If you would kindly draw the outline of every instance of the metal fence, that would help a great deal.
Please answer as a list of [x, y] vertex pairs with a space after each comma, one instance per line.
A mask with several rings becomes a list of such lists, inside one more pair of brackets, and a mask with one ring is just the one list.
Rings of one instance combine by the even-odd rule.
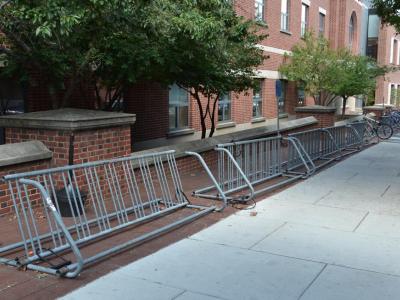
[[[12, 266], [25, 268], [71, 278], [76, 277], [84, 266], [165, 233], [218, 209], [214, 206], [198, 206], [190, 204], [182, 191], [182, 184], [173, 150], [164, 152], [109, 160], [6, 176], [16, 216], [16, 220], [22, 240], [0, 248], [0, 263]], [[93, 255], [83, 256], [81, 249], [89, 244], [118, 232], [172, 213], [181, 208], [194, 208], [189, 215], [182, 218], [173, 218], [173, 222], [154, 230], [108, 248]], [[73, 255], [73, 261], [67, 261], [62, 255], [66, 252]], [[220, 189], [224, 203], [220, 210], [226, 205], [226, 198]], [[62, 262], [55, 265], [54, 260], [60, 261], [60, 257]], [[20, 253], [19, 258], [15, 259], [15, 253]], [[211, 177], [211, 172], [207, 170]]]
[[[310, 158], [302, 146], [296, 139], [279, 137], [274, 137], [220, 144], [214, 149], [218, 152], [217, 169], [217, 174], [218, 185], [225, 195], [230, 195], [245, 189], [249, 191], [245, 194], [240, 196], [241, 200], [246, 201], [250, 200], [256, 195], [263, 192], [274, 189], [305, 176], [309, 176], [313, 171], [314, 166]], [[287, 174], [286, 163], [287, 149], [296, 153], [299, 160], [303, 165], [304, 169], [303, 173], [294, 175]], [[195, 190], [193, 194], [200, 197], [219, 199], [221, 193], [213, 194], [214, 186], [209, 186], [201, 189]], [[284, 179], [274, 183], [255, 190], [254, 185], [261, 184], [278, 177], [284, 177]], [[290, 145], [284, 147], [283, 144]]]

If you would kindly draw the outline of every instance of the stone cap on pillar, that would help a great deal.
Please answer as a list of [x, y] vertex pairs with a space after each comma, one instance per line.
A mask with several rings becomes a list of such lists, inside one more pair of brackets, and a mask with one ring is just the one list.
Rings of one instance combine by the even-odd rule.
[[363, 110], [370, 111], [383, 111], [387, 108], [392, 107], [394, 106], [384, 105], [385, 106], [381, 105], [375, 105], [371, 106], [367, 106], [363, 107]]
[[324, 113], [334, 113], [336, 112], [336, 108], [332, 107], [317, 105], [310, 105], [312, 106], [307, 106], [299, 107], [295, 108], [295, 112], [298, 113], [308, 113], [312, 114], [317, 113], [319, 114]]
[[136, 120], [136, 115], [132, 114], [113, 112], [108, 112], [97, 110], [92, 110], [68, 108], [54, 110], [34, 112], [0, 117], [0, 127], [11, 128], [29, 128], [53, 130], [61, 130], [76, 131], [110, 127], [129, 125], [133, 125]]

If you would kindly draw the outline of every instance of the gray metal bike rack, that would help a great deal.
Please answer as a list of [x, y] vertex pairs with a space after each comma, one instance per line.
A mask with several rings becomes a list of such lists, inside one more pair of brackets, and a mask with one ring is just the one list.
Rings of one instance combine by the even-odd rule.
[[[194, 191], [193, 195], [199, 197], [215, 199], [221, 199], [221, 192], [226, 195], [231, 195], [239, 192], [246, 191], [246, 193], [240, 196], [241, 200], [245, 202], [251, 200], [254, 196], [280, 187], [294, 181], [311, 175], [315, 171], [315, 166], [301, 144], [293, 138], [284, 138], [278, 136], [273, 137], [235, 142], [218, 145], [214, 150], [218, 152], [217, 167], [217, 182], [219, 186], [218, 190], [213, 186], [208, 186]], [[287, 162], [285, 158], [287, 154], [286, 148], [283, 149], [282, 142], [286, 142], [290, 152], [296, 153], [300, 163], [304, 166], [304, 172], [296, 174], [287, 172]], [[267, 181], [271, 180], [282, 176], [284, 180], [267, 185]], [[228, 196], [228, 201], [233, 199], [233, 196]], [[255, 186], [263, 184], [259, 189]]]
[[[222, 210], [226, 205], [226, 196], [216, 183], [215, 187], [224, 201], [222, 207], [190, 205], [182, 191], [182, 185], [175, 158], [174, 150], [157, 153], [102, 161], [5, 176], [11, 195], [21, 240], [0, 248], [0, 263], [18, 268], [22, 267], [29, 269], [69, 278], [77, 277], [84, 267], [128, 248], [138, 245], [197, 219], [216, 210]], [[173, 219], [172, 223], [124, 242], [109, 247], [91, 256], [84, 256], [81, 251], [85, 246], [125, 230], [165, 216], [183, 208], [190, 208], [194, 211], [188, 216]], [[65, 254], [73, 257], [73, 261], [54, 267], [54, 265], [46, 266], [44, 262], [48, 263], [55, 259], [59, 260]], [[14, 259], [14, 253], [22, 253], [18, 259]], [[209, 171], [214, 183], [216, 181]]]

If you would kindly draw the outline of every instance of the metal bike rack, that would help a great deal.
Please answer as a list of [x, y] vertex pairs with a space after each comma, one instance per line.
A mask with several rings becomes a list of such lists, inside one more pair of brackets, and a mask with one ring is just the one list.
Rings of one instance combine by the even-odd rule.
[[[339, 146], [332, 134], [330, 130], [322, 128], [320, 129], [314, 129], [306, 131], [291, 134], [287, 135], [292, 138], [296, 138], [303, 147], [305, 151], [313, 162], [320, 160], [325, 161], [322, 163], [315, 167], [320, 168], [341, 157], [341, 151]], [[300, 165], [297, 157], [289, 156], [289, 169], [292, 170]]]
[[[5, 176], [11, 195], [21, 240], [0, 248], [0, 263], [18, 268], [22, 267], [29, 269], [69, 278], [77, 277], [85, 266], [133, 246], [138, 245], [197, 219], [216, 210], [222, 210], [226, 205], [226, 196], [216, 183], [215, 186], [224, 201], [222, 207], [190, 205], [182, 191], [182, 185], [173, 150], [158, 153], [108, 160]], [[189, 216], [177, 217], [170, 223], [150, 232], [138, 236], [126, 242], [120, 242], [107, 248], [92, 255], [85, 255], [81, 252], [85, 246], [125, 230], [165, 216], [183, 208], [189, 208], [193, 210]], [[63, 258], [63, 263], [56, 266], [50, 262]], [[73, 261], [67, 262], [65, 257], [73, 257]], [[15, 253], [21, 253], [20, 258], [15, 258]], [[215, 184], [215, 179], [206, 167]]]
[[340, 150], [341, 151], [347, 151], [346, 155], [360, 150], [363, 144], [363, 135], [364, 135], [363, 131], [365, 127], [365, 123], [361, 122], [347, 125], [325, 128], [325, 130], [329, 131], [336, 143]]
[[[279, 136], [273, 137], [235, 142], [218, 145], [214, 150], [218, 152], [217, 167], [217, 181], [220, 189], [216, 191], [215, 186], [210, 186], [193, 191], [193, 195], [199, 197], [215, 199], [221, 199], [221, 191], [226, 195], [231, 195], [241, 191], [248, 191], [239, 197], [243, 202], [251, 200], [255, 195], [269, 191], [280, 187], [291, 182], [310, 175], [314, 172], [315, 166], [302, 146], [294, 138], [284, 138]], [[287, 172], [287, 162], [284, 158], [287, 153], [287, 149], [282, 147], [282, 142], [288, 142], [289, 151], [296, 153], [299, 160], [305, 167], [305, 172], [297, 174]], [[253, 187], [278, 177], [285, 177], [283, 181], [256, 189]], [[229, 196], [228, 201], [233, 199], [233, 196]]]

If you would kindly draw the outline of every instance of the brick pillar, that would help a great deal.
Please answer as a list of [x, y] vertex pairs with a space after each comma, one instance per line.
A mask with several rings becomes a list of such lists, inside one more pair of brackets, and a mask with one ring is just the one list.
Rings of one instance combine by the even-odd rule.
[[374, 113], [378, 119], [384, 114], [387, 108], [387, 106], [377, 105], [373, 105], [375, 106], [365, 106], [363, 109], [363, 113], [365, 114], [370, 113]]
[[313, 116], [314, 117], [318, 120], [318, 125], [316, 125], [320, 128], [326, 127], [330, 127], [334, 126], [335, 122], [335, 118], [336, 108], [329, 107], [316, 105], [312, 105], [314, 106], [297, 107], [295, 110], [297, 119], [302, 118]]
[[53, 153], [53, 158], [51, 162], [51, 167], [68, 165], [71, 154], [73, 164], [77, 164], [92, 161], [115, 158], [129, 155], [131, 152], [131, 126], [135, 121], [135, 115], [129, 114], [88, 110], [78, 109], [62, 109], [56, 110], [30, 113], [12, 116], [7, 116], [0, 118], [0, 127], [6, 127], [6, 143], [8, 144], [34, 140], [40, 141], [50, 149]]

